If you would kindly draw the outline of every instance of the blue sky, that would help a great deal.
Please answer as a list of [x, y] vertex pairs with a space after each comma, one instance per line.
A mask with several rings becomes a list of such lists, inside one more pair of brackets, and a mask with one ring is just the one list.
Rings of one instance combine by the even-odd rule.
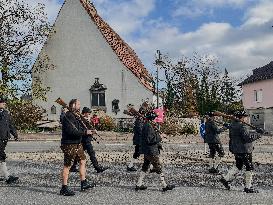
[[[226, 68], [235, 76], [241, 76], [249, 72], [253, 69], [264, 65], [273, 60], [272, 52], [273, 48], [273, 6], [273, 0], [92, 0], [98, 11], [98, 12], [125, 41], [134, 49], [145, 65], [153, 73], [155, 69], [153, 65], [155, 52], [159, 48], [163, 53], [167, 53], [174, 59], [178, 59], [183, 55], [189, 56], [196, 52], [202, 55], [208, 54], [218, 59], [222, 68]], [[49, 16], [50, 21], [53, 22], [64, 0], [24, 0], [27, 2], [33, 4], [40, 2], [44, 3]]]

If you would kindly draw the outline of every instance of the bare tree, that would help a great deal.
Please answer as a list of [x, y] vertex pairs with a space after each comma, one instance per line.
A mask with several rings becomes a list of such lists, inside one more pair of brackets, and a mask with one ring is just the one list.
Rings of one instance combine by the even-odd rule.
[[19, 0], [6, 0], [4, 1], [0, 1], [0, 70], [0, 92], [2, 93], [9, 94], [14, 96], [20, 94], [30, 92], [31, 88], [31, 66], [33, 63], [35, 54], [37, 54], [41, 44], [43, 44], [45, 39], [49, 32], [49, 26], [47, 17], [44, 11], [44, 5], [40, 4], [33, 8], [28, 5], [24, 2]]

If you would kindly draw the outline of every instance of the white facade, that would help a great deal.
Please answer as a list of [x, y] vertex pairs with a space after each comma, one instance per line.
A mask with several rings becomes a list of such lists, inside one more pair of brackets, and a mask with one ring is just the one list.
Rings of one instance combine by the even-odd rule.
[[[129, 103], [139, 106], [143, 100], [149, 99], [153, 101], [153, 92], [140, 83], [138, 78], [127, 68], [123, 64], [112, 49], [79, 1], [80, 0], [66, 0], [58, 16], [54, 26], [55, 32], [51, 34], [43, 48], [38, 58], [41, 58], [45, 54], [49, 57], [50, 63], [54, 65], [56, 69], [47, 71], [42, 77], [42, 82], [45, 86], [49, 86], [51, 90], [47, 95], [47, 102], [38, 102], [36, 103], [46, 109], [48, 119], [58, 120], [61, 108], [55, 101], [60, 96], [67, 104], [71, 99], [76, 98], [81, 101], [81, 107], [91, 107], [91, 96], [89, 90], [94, 83], [96, 78], [99, 78], [99, 82], [107, 88], [105, 92], [106, 108], [106, 113], [111, 116], [116, 118], [125, 117], [123, 111]], [[119, 100], [119, 107], [120, 111], [116, 114], [112, 112], [112, 101], [116, 99]], [[58, 109], [56, 114], [51, 114], [51, 107], [54, 105]]]

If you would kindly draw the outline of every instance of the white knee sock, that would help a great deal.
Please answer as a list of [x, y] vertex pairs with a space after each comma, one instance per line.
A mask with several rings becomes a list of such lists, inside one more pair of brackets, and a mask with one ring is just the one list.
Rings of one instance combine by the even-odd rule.
[[143, 183], [144, 177], [145, 179], [146, 173], [142, 171], [141, 170], [140, 175], [138, 181], [136, 185], [139, 186], [141, 186]]
[[152, 170], [153, 169], [153, 165], [151, 164], [150, 163], [149, 170]]
[[8, 179], [10, 175], [7, 169], [6, 162], [1, 162], [0, 165], [0, 170], [3, 174], [6, 180], [7, 179]]
[[232, 181], [235, 177], [237, 173], [239, 173], [240, 170], [235, 166], [233, 166], [228, 172], [227, 174], [223, 176], [226, 181]]
[[245, 187], [249, 189], [252, 187], [253, 172], [251, 171], [246, 171], [245, 174]]
[[215, 162], [214, 158], [209, 158], [209, 167], [212, 168], [214, 167]]
[[167, 186], [164, 175], [162, 172], [160, 175], [160, 179], [162, 187], [165, 188]]
[[214, 167], [216, 170], [221, 162], [221, 157], [215, 157], [215, 162]]
[[135, 165], [133, 164], [136, 163], [136, 159], [132, 158], [128, 166], [130, 168], [131, 168]]

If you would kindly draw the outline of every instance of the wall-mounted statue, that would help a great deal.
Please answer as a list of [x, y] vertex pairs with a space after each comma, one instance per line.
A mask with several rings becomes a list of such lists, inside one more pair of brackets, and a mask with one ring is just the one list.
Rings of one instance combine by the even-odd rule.
[[120, 110], [119, 107], [118, 103], [119, 105], [119, 100], [118, 99], [114, 99], [112, 102], [112, 113], [113, 111], [116, 115]]

